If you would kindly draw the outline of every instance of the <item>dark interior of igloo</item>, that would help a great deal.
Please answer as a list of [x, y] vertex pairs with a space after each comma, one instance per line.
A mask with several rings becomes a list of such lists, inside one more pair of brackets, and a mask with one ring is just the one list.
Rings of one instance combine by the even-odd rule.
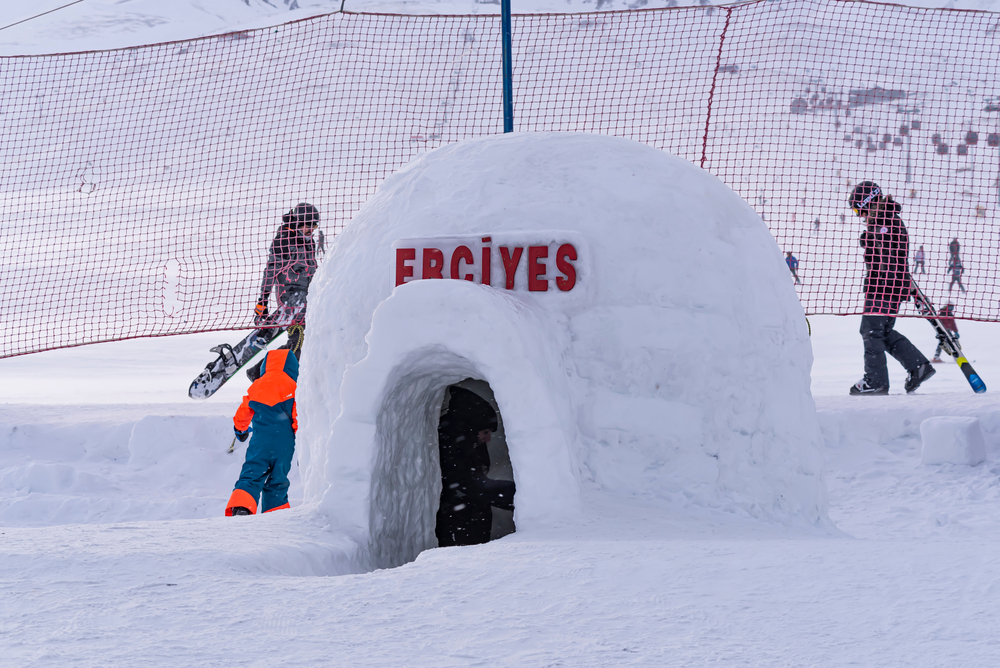
[[513, 511], [514, 493], [513, 472], [500, 413], [491, 389], [485, 381], [470, 378], [445, 389], [438, 429], [438, 441], [442, 479], [442, 491], [436, 521], [436, 536], [440, 546], [481, 544], [514, 532]]

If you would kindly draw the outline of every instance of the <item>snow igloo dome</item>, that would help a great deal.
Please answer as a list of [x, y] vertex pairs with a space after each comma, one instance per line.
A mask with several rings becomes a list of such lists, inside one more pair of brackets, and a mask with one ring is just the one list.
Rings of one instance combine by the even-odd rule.
[[315, 502], [337, 528], [353, 538], [375, 568], [405, 563], [436, 543], [435, 522], [441, 483], [437, 428], [447, 387], [463, 381], [487, 385], [500, 418], [516, 488], [514, 518], [517, 531], [537, 531], [585, 512], [584, 497], [610, 490], [619, 494], [658, 497], [791, 524], [820, 522], [826, 515], [819, 446], [821, 435], [809, 388], [812, 357], [804, 316], [776, 241], [753, 209], [716, 177], [686, 161], [630, 140], [590, 134], [517, 133], [460, 142], [428, 152], [385, 180], [337, 240], [311, 286], [308, 325], [298, 396], [301, 423], [299, 449], [307, 502]]

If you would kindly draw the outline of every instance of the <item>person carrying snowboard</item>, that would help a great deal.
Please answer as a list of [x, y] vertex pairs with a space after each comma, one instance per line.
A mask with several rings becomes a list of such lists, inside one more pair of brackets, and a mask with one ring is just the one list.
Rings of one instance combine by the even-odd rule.
[[911, 279], [908, 269], [908, 232], [899, 214], [902, 207], [889, 196], [884, 196], [881, 188], [875, 182], [865, 181], [856, 185], [849, 198], [849, 203], [855, 214], [866, 221], [866, 229], [860, 237], [867, 272], [864, 281], [865, 302], [860, 331], [864, 344], [864, 377], [850, 388], [850, 395], [883, 395], [889, 392], [889, 379], [885, 356], [887, 352], [900, 362], [908, 373], [904, 388], [910, 394], [935, 373], [935, 369], [923, 354], [904, 336], [894, 330], [895, 317], [901, 302], [909, 299], [911, 294]]
[[261, 513], [289, 507], [287, 492], [289, 484], [288, 477], [294, 450], [297, 427], [297, 414], [295, 396], [299, 365], [294, 353], [287, 349], [277, 349], [267, 353], [261, 364], [262, 374], [250, 387], [234, 417], [234, 430], [236, 437], [242, 442], [250, 439], [241, 473], [226, 507], [225, 516], [250, 515], [257, 513], [259, 498]]
[[[280, 348], [291, 350], [301, 360], [304, 335], [307, 290], [318, 265], [316, 258], [316, 244], [312, 236], [319, 225], [320, 217], [318, 209], [310, 203], [300, 203], [282, 216], [282, 222], [270, 246], [268, 261], [262, 279], [260, 296], [255, 308], [255, 326], [260, 327], [284, 327], [288, 335], [287, 343]], [[253, 382], [260, 376], [260, 363], [247, 368], [247, 376]], [[269, 299], [273, 291], [276, 303], [273, 312], [269, 309]], [[320, 248], [324, 242], [320, 233]]]
[[[950, 332], [954, 339], [959, 340], [959, 334], [955, 318], [955, 304], [948, 303], [938, 311], [938, 319], [943, 327]], [[943, 349], [943, 344], [940, 338], [931, 363], [941, 363], [942, 360], [940, 356]]]

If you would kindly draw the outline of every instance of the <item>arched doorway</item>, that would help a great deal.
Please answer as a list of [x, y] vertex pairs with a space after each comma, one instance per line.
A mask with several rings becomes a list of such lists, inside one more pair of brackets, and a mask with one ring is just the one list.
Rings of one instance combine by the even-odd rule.
[[[335, 408], [313, 418], [313, 425], [328, 424], [327, 431], [313, 429], [314, 439], [309, 442], [305, 486], [329, 521], [358, 545], [358, 569], [392, 568], [414, 560], [421, 552], [438, 546], [435, 530], [442, 486], [437, 430], [445, 389], [466, 379], [487, 379], [502, 413], [500, 419], [516, 477], [517, 531], [542, 530], [563, 518], [579, 515], [579, 470], [575, 458], [579, 436], [571, 395], [562, 373], [555, 372], [553, 342], [558, 339], [535, 307], [465, 281], [419, 281], [398, 287], [377, 309], [366, 342], [368, 355], [345, 368], [339, 380], [330, 375], [313, 377], [313, 383], [337, 384]], [[426, 319], [427, 298], [420, 295], [437, 295], [449, 306]], [[491, 458], [491, 476], [499, 463]]]

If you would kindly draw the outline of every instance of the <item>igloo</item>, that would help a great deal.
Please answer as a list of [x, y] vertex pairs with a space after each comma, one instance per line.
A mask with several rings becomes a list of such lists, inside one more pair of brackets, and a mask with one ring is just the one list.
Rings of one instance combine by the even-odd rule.
[[431, 150], [388, 178], [337, 239], [311, 287], [307, 338], [298, 398], [300, 409], [299, 455], [307, 499], [358, 544], [364, 567], [396, 566], [437, 545], [433, 529], [441, 484], [436, 431], [445, 389], [464, 379], [486, 381], [501, 415], [517, 488], [514, 515], [517, 532], [543, 532], [554, 524], [577, 521], [603, 494], [662, 498], [679, 505], [704, 506], [791, 525], [824, 522], [826, 510], [819, 452], [820, 430], [809, 388], [812, 357], [803, 313], [775, 240], [750, 206], [714, 176], [686, 161], [630, 140], [588, 134], [517, 133], [466, 141]]

